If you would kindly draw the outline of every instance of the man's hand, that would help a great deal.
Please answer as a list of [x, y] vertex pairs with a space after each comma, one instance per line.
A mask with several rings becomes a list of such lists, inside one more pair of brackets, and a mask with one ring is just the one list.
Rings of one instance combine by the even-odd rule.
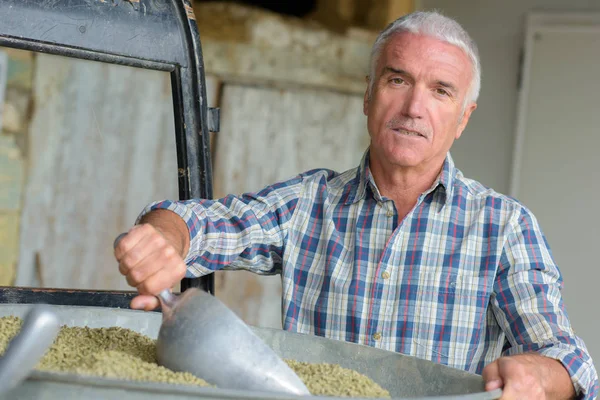
[[155, 296], [163, 290], [170, 288], [177, 283], [185, 276], [186, 266], [180, 253], [165, 236], [151, 224], [141, 224], [133, 227], [123, 239], [117, 245], [114, 252], [119, 264], [119, 272], [125, 276], [128, 284], [137, 289], [140, 294], [131, 301], [131, 308], [138, 309], [151, 310], [159, 307], [159, 301]]
[[525, 399], [540, 400], [569, 399], [574, 398], [575, 394], [574, 388], [569, 375], [567, 371], [559, 361], [534, 353], [528, 353], [500, 358], [485, 367], [483, 371], [483, 376], [485, 383], [485, 390], [490, 391], [499, 388], [503, 388], [502, 400]]

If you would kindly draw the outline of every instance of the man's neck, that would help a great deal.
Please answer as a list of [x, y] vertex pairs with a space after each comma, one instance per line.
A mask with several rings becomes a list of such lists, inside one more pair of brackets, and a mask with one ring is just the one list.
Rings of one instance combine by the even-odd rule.
[[393, 200], [399, 215], [399, 221], [401, 221], [415, 205], [420, 195], [431, 187], [439, 175], [442, 168], [444, 160], [439, 163], [439, 166], [426, 168], [400, 167], [379, 162], [371, 158], [369, 164], [370, 171], [381, 195], [392, 200]]

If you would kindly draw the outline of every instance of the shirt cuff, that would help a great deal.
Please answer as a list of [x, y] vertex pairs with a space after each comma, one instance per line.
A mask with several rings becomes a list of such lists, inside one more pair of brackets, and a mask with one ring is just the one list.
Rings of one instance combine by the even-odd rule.
[[166, 200], [151, 203], [145, 207], [137, 218], [135, 224], [139, 224], [143, 216], [154, 210], [161, 209], [166, 209], [172, 211], [181, 217], [186, 224], [188, 228], [190, 243], [189, 251], [184, 260], [187, 266], [186, 278], [196, 278], [215, 272], [198, 263], [199, 255], [204, 249], [203, 241], [200, 238], [201, 220], [191, 206], [183, 202], [178, 202]]
[[598, 392], [598, 377], [595, 368], [591, 363], [581, 359], [581, 357], [574, 353], [572, 350], [558, 347], [550, 347], [537, 350], [537, 352], [542, 355], [559, 361], [566, 369], [570, 376], [576, 392], [577, 398], [580, 399], [590, 400], [595, 399]]

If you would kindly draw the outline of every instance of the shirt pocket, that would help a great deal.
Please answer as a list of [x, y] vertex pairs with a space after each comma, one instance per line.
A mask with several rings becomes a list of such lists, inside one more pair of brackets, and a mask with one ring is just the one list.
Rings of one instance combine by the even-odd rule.
[[421, 273], [415, 311], [416, 328], [413, 337], [413, 347], [414, 355], [421, 358], [467, 370], [484, 334], [486, 316], [489, 300], [489, 291], [485, 283], [488, 279], [477, 276], [471, 271], [463, 272], [449, 271], [445, 267]]

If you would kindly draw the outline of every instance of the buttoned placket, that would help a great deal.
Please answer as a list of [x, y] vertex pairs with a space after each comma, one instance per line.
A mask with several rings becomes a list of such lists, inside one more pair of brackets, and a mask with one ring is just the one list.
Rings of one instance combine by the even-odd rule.
[[[380, 287], [379, 295], [373, 301], [378, 303], [379, 316], [388, 314], [390, 290], [390, 280], [392, 273], [393, 264], [389, 262], [391, 251], [391, 245], [397, 232], [395, 232], [395, 209], [393, 201], [384, 199], [378, 202], [378, 207], [382, 217], [378, 219], [378, 224], [377, 229], [385, 232], [389, 232], [390, 237], [387, 240], [384, 248], [377, 265], [376, 276], [374, 276], [375, 285], [374, 290]], [[368, 333], [370, 345], [377, 347], [384, 347], [386, 342], [385, 333], [390, 332], [388, 319], [377, 317], [375, 319], [373, 314], [370, 319], [373, 323]], [[372, 308], [376, 310], [375, 303]], [[374, 321], [378, 319], [378, 324]]]
[[426, 194], [422, 194], [418, 199], [417, 203], [398, 226], [395, 225], [396, 218], [390, 218], [396, 216], [395, 208], [393, 202], [389, 200], [379, 203], [380, 207], [386, 208], [386, 219], [381, 219], [387, 222], [385, 229], [391, 232], [391, 236], [387, 242], [378, 265], [376, 281], [378, 285], [381, 285], [381, 295], [377, 300], [379, 304], [379, 316], [370, 315], [368, 319], [380, 321], [377, 325], [371, 326], [371, 331], [369, 332], [371, 345], [380, 348], [387, 348], [386, 344], [394, 342], [384, 336], [396, 332], [390, 324], [394, 318], [387, 318], [385, 317], [399, 312], [395, 307], [396, 302], [392, 301], [401, 295], [402, 288], [400, 278], [404, 273], [404, 269], [399, 262], [400, 254], [398, 248], [404, 236], [406, 228], [406, 221], [410, 220], [421, 205]]

